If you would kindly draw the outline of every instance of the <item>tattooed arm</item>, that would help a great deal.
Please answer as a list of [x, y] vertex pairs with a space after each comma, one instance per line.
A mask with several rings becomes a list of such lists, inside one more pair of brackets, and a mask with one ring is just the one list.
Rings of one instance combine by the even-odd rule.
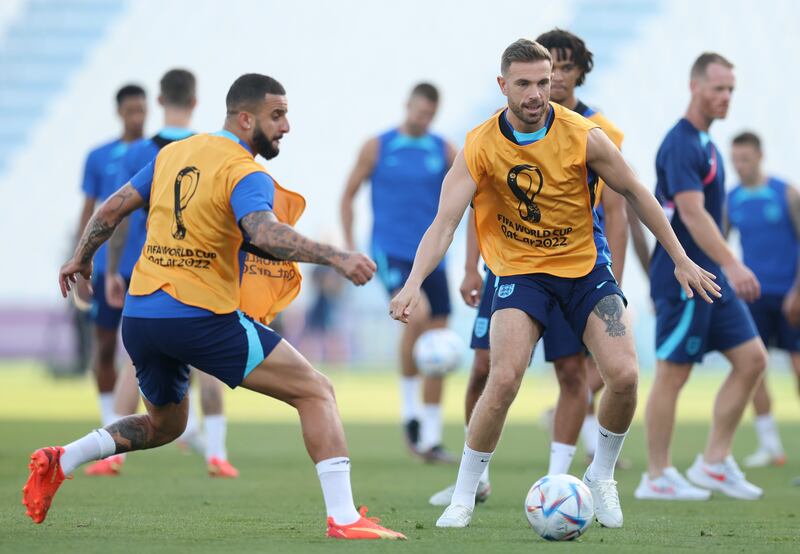
[[368, 257], [360, 253], [343, 251], [332, 246], [319, 243], [307, 238], [293, 229], [290, 225], [279, 222], [273, 213], [268, 211], [256, 211], [245, 215], [240, 222], [241, 226], [250, 238], [251, 243], [277, 258], [288, 261], [305, 262], [321, 265], [330, 265], [356, 285], [363, 285], [371, 279], [376, 269], [375, 263]]
[[80, 274], [87, 279], [91, 278], [92, 268], [92, 258], [97, 250], [112, 234], [123, 218], [144, 205], [144, 200], [130, 183], [120, 189], [113, 195], [107, 199], [89, 221], [85, 229], [71, 260], [64, 264], [60, 270], [59, 281], [62, 294], [65, 298], [70, 288], [70, 283], [76, 283], [76, 275]]

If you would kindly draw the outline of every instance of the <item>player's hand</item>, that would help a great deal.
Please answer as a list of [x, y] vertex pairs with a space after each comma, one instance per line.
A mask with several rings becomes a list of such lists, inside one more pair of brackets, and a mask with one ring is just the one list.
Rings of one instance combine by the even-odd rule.
[[477, 307], [480, 303], [483, 285], [483, 279], [477, 269], [473, 268], [474, 269], [467, 270], [460, 286], [460, 292], [464, 301], [468, 306]]
[[759, 298], [761, 293], [759, 281], [751, 270], [745, 265], [737, 260], [732, 263], [727, 265], [722, 268], [736, 294], [743, 300], [749, 303], [754, 301]]
[[107, 274], [105, 282], [105, 295], [107, 303], [112, 307], [119, 309], [123, 308], [126, 291], [127, 287], [124, 278], [118, 273]]
[[[82, 300], [88, 301], [91, 297], [92, 292], [90, 282], [92, 271], [92, 261], [85, 264], [80, 263], [72, 258], [62, 266], [59, 272], [59, 285], [63, 297], [66, 298], [68, 293], [71, 289], [71, 283], [77, 286], [76, 292], [78, 292]], [[85, 297], [81, 296], [85, 293]]]
[[707, 303], [713, 303], [713, 297], [717, 298], [721, 298], [720, 286], [715, 282], [716, 276], [700, 267], [687, 257], [679, 263], [676, 263], [675, 272], [675, 277], [681, 286], [687, 298], [693, 298], [696, 291]]
[[784, 298], [782, 306], [782, 310], [785, 316], [791, 325], [795, 327], [800, 326], [800, 291], [795, 287], [793, 287]]
[[356, 252], [344, 252], [334, 265], [334, 268], [345, 277], [357, 286], [363, 285], [370, 281], [377, 269], [375, 262], [366, 255]]
[[419, 287], [407, 283], [391, 301], [390, 306], [390, 316], [394, 319], [404, 323], [408, 323], [409, 318], [413, 311], [420, 301], [421, 297], [421, 292]]

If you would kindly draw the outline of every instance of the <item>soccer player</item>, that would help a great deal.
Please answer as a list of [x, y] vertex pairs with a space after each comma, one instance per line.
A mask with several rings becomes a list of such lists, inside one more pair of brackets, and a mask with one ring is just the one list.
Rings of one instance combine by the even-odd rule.
[[147, 413], [124, 418], [63, 447], [45, 447], [31, 454], [30, 477], [24, 488], [23, 501], [32, 520], [41, 524], [62, 481], [80, 464], [116, 453], [157, 447], [176, 439], [184, 430], [187, 414], [188, 365], [199, 367], [234, 388], [238, 385], [286, 402], [298, 411], [306, 447], [317, 468], [328, 516], [328, 536], [346, 539], [399, 539], [405, 536], [380, 526], [354, 507], [350, 483], [350, 459], [331, 383], [275, 332], [237, 311], [240, 301], [241, 246], [249, 244], [275, 259], [331, 265], [358, 286], [367, 283], [375, 272], [375, 263], [363, 254], [345, 251], [309, 240], [278, 220], [272, 210], [275, 187], [271, 178], [253, 158], [257, 153], [270, 160], [279, 153], [280, 140], [289, 130], [285, 90], [280, 83], [265, 75], [247, 74], [235, 80], [226, 97], [227, 114], [222, 132], [202, 134], [168, 145], [124, 187], [107, 200], [89, 223], [72, 259], [61, 268], [59, 279], [64, 296], [78, 275], [91, 276], [93, 254], [112, 234], [121, 219], [148, 203], [147, 240], [134, 270], [124, 309], [122, 338], [133, 361]]
[[[656, 194], [671, 221], [671, 227], [691, 257], [718, 276], [723, 298], [710, 306], [686, 296], [670, 277], [676, 267], [662, 246], [656, 245], [649, 267], [651, 293], [656, 311], [656, 372], [645, 414], [647, 436], [648, 468], [635, 492], [637, 499], [707, 500], [713, 489], [736, 498], [757, 499], [763, 491], [746, 480], [731, 453], [733, 437], [747, 403], [766, 366], [766, 351], [744, 302], [752, 302], [759, 297], [759, 282], [751, 270], [735, 257], [726, 243], [722, 233], [725, 176], [721, 155], [708, 134], [712, 121], [726, 117], [734, 86], [733, 64], [717, 53], [704, 53], [695, 60], [690, 73], [691, 100], [685, 115], [668, 133], [658, 151], [656, 159], [657, 182]], [[706, 352], [718, 350], [731, 362], [732, 369], [718, 392], [714, 405], [710, 432], [704, 453], [699, 455], [687, 473], [689, 482], [671, 465], [670, 450], [677, 398], [695, 363], [701, 362]]]
[[622, 294], [609, 268], [610, 254], [593, 207], [597, 178], [625, 197], [675, 260], [675, 277], [689, 297], [696, 293], [709, 303], [718, 293], [712, 276], [688, 259], [653, 196], [641, 185], [610, 139], [596, 124], [574, 112], [549, 101], [553, 59], [546, 47], [522, 38], [506, 48], [501, 59], [501, 74], [497, 79], [508, 106], [471, 131], [444, 182], [438, 213], [421, 241], [409, 279], [390, 304], [391, 317], [406, 322], [420, 301], [422, 280], [439, 264], [469, 203], [474, 204], [477, 235], [483, 259], [497, 277], [492, 310], [490, 345], [491, 368], [486, 386], [473, 411], [452, 500], [435, 525], [439, 527], [466, 527], [470, 524], [478, 482], [497, 445], [508, 409], [515, 398], [534, 346], [549, 323], [552, 308], [558, 304], [573, 331], [591, 350], [607, 386], [599, 408], [600, 435], [596, 456], [583, 477], [593, 496], [597, 519], [607, 527], [621, 527], [623, 520], [613, 470], [635, 409], [638, 374], [636, 354]]
[[[191, 117], [196, 104], [196, 77], [185, 69], [172, 69], [164, 74], [160, 82], [159, 104], [164, 108], [164, 126], [154, 137], [134, 143], [123, 156], [117, 177], [118, 187], [122, 187], [141, 169], [155, 158], [160, 150], [168, 144], [191, 136]], [[239, 472], [228, 460], [225, 445], [226, 423], [223, 411], [222, 383], [212, 376], [195, 371], [200, 387], [200, 403], [204, 418], [205, 440], [200, 440], [200, 431], [195, 411], [190, 404], [186, 431], [178, 440], [203, 450], [210, 476], [236, 478]], [[134, 266], [144, 246], [146, 233], [146, 210], [137, 210], [118, 227], [108, 245], [105, 284], [106, 302], [113, 308], [121, 309]], [[115, 388], [115, 419], [136, 413], [139, 396], [133, 367], [129, 365], [119, 374]], [[98, 461], [86, 467], [86, 475], [117, 476], [121, 470], [126, 454], [119, 454]]]
[[[130, 144], [142, 137], [146, 113], [146, 100], [144, 88], [130, 84], [120, 88], [116, 95], [117, 113], [123, 125], [122, 136], [92, 149], [86, 160], [82, 188], [84, 200], [76, 236], [77, 240], [94, 212], [97, 204], [106, 200], [116, 189], [116, 178], [120, 162]], [[91, 299], [91, 316], [94, 332], [92, 364], [98, 388], [101, 419], [102, 425], [109, 425], [114, 419], [114, 402], [113, 393], [116, 377], [115, 361], [117, 342], [117, 331], [122, 311], [111, 307], [107, 304], [104, 293], [106, 248], [100, 248], [97, 253], [91, 287], [94, 293], [90, 293], [89, 282], [79, 279], [75, 293], [83, 300]]]
[[[732, 161], [739, 178], [739, 184], [728, 195], [727, 213], [729, 225], [739, 230], [744, 264], [752, 269], [761, 286], [761, 297], [748, 305], [760, 336], [766, 346], [774, 346], [788, 353], [800, 386], [800, 329], [792, 324], [791, 320], [797, 321], [800, 315], [800, 279], [798, 259], [800, 224], [800, 193], [791, 185], [776, 177], [765, 175], [761, 168], [762, 150], [760, 138], [752, 132], [744, 132], [735, 137], [732, 144]], [[771, 413], [771, 401], [764, 378], [757, 386], [753, 399], [755, 422], [759, 446], [755, 453], [745, 458], [744, 465], [748, 467], [761, 467], [769, 465], [783, 465], [786, 459], [776, 423]]]
[[[568, 473], [576, 448], [577, 436], [582, 435], [587, 452], [593, 456], [597, 433], [597, 421], [594, 414], [587, 414], [587, 394], [595, 393], [603, 385], [599, 374], [593, 381], [594, 389], [587, 388], [587, 372], [595, 377], [597, 370], [586, 354], [581, 340], [575, 335], [558, 307], [555, 307], [547, 330], [543, 336], [545, 359], [554, 365], [560, 388], [560, 392], [553, 419], [552, 438], [548, 474]], [[582, 39], [567, 31], [555, 29], [539, 36], [536, 41], [549, 50], [553, 60], [553, 70], [550, 100], [576, 112], [599, 125], [617, 147], [621, 147], [623, 133], [600, 113], [576, 98], [575, 89], [584, 83], [586, 75], [593, 67], [593, 56]], [[489, 325], [495, 276], [487, 269], [482, 285], [478, 269], [479, 253], [474, 224], [468, 226], [467, 252], [465, 274], [460, 290], [466, 304], [479, 307], [470, 344], [475, 353], [466, 399], [466, 422], [485, 385], [489, 370]], [[614, 190], [606, 190], [600, 180], [595, 194], [595, 206], [600, 224], [607, 238], [611, 255], [613, 273], [617, 281], [621, 282], [627, 244], [625, 201]], [[454, 484], [430, 497], [430, 504], [445, 506], [449, 504]], [[487, 465], [486, 474], [482, 476], [477, 491], [477, 502], [485, 501], [491, 491]], [[475, 217], [470, 210], [470, 222]]]
[[[365, 180], [370, 180], [373, 217], [372, 240], [373, 255], [378, 265], [378, 275], [390, 296], [402, 287], [409, 274], [417, 247], [425, 230], [434, 218], [444, 176], [451, 165], [455, 155], [455, 148], [443, 138], [430, 132], [429, 128], [438, 108], [439, 93], [433, 85], [421, 83], [414, 87], [408, 101], [405, 121], [399, 126], [367, 141], [363, 146], [345, 187], [341, 202], [341, 217], [347, 248], [353, 249], [354, 197]], [[413, 357], [413, 347], [418, 337], [427, 329], [446, 327], [451, 308], [446, 270], [442, 262], [423, 284], [425, 304], [404, 329], [399, 344], [401, 375], [401, 418], [410, 450], [428, 461], [454, 462], [455, 458], [443, 448], [441, 401], [444, 378], [426, 376], [421, 379]], [[421, 384], [423, 407], [419, 405]]]

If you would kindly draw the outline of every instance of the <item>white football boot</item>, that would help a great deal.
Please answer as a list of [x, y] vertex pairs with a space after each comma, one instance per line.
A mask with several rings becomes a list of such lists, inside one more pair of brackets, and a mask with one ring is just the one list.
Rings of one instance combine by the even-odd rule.
[[473, 510], [466, 506], [450, 504], [436, 522], [436, 528], [467, 528], [470, 524]]
[[588, 477], [588, 469], [584, 475], [583, 481], [591, 491], [594, 505], [596, 519], [602, 526], [610, 528], [620, 528], [623, 524], [623, 517], [617, 489], [617, 483], [614, 479], [602, 480], [597, 480]]
[[[431, 496], [429, 500], [429, 503], [434, 506], [449, 506], [451, 502], [453, 493], [455, 489], [455, 485], [451, 485]], [[475, 498], [476, 503], [482, 503], [487, 500], [491, 493], [491, 486], [489, 482], [481, 480], [478, 485]]]
[[732, 456], [728, 456], [721, 464], [708, 464], [704, 462], [703, 457], [700, 453], [694, 463], [687, 471], [687, 478], [696, 485], [713, 491], [717, 491], [734, 498], [746, 500], [757, 500], [763, 496], [763, 490], [755, 485], [747, 481], [744, 474], [740, 469]]
[[634, 495], [636, 499], [645, 500], [666, 500], [689, 501], [703, 501], [711, 499], [711, 491], [694, 486], [673, 467], [664, 468], [663, 475], [653, 479], [649, 478], [648, 474], [644, 473]]

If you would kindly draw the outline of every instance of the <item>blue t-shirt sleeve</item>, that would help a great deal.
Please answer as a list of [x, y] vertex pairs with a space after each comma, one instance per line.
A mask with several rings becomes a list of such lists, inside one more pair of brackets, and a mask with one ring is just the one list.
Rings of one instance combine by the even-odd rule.
[[680, 192], [691, 191], [703, 191], [703, 163], [702, 154], [699, 150], [698, 145], [686, 140], [674, 140], [667, 152], [664, 161], [664, 171], [669, 195], [673, 197]]
[[87, 197], [96, 198], [100, 198], [100, 189], [101, 181], [98, 174], [96, 156], [94, 152], [93, 152], [88, 155], [85, 163], [82, 185], [82, 190]]
[[237, 222], [250, 213], [257, 211], [272, 211], [273, 207], [275, 187], [274, 182], [266, 173], [258, 171], [248, 175], [239, 181], [235, 187], [231, 195], [230, 202], [232, 208]]
[[155, 161], [152, 161], [143, 168], [130, 179], [131, 184], [144, 200], [145, 202], [149, 202], [154, 172], [154, 167]]

